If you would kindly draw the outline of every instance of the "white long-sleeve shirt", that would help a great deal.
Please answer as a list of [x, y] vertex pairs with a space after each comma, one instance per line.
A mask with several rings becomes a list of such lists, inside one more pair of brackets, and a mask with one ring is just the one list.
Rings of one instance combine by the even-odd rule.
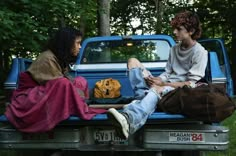
[[181, 44], [177, 44], [172, 48], [171, 48], [168, 60], [166, 65], [165, 72], [160, 75], [159, 77], [165, 82], [180, 82], [189, 81], [194, 83], [199, 80], [205, 76], [205, 71], [207, 64], [208, 56], [207, 52], [208, 53], [205, 49], [201, 44], [197, 42], [193, 47], [187, 50], [181, 50], [180, 45]]

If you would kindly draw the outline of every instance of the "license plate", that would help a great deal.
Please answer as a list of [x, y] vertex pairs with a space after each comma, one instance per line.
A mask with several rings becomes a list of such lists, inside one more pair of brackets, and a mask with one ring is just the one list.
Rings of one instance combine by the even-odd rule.
[[169, 132], [169, 141], [172, 142], [182, 142], [186, 143], [201, 142], [205, 142], [205, 133], [199, 133], [183, 132]]
[[98, 144], [107, 144], [111, 143], [116, 144], [128, 144], [128, 141], [120, 138], [121, 137], [118, 137], [115, 131], [116, 130], [95, 130], [94, 135], [95, 142]]

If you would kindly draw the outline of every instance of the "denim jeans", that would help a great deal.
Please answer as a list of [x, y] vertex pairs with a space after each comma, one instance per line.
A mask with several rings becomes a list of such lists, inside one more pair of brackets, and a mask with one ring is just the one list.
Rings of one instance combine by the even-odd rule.
[[143, 77], [143, 73], [141, 68], [133, 68], [129, 70], [129, 78], [131, 85], [132, 88], [134, 92], [134, 95], [135, 99], [141, 100], [146, 94], [149, 89], [149, 88], [146, 83]]
[[128, 133], [132, 134], [135, 132], [145, 124], [148, 117], [151, 114], [155, 111], [157, 102], [158, 102], [159, 97], [158, 96], [153, 89], [150, 89], [146, 96], [141, 100], [136, 100], [127, 105], [124, 109], [123, 112], [124, 113], [128, 116], [127, 120], [128, 120], [130, 128], [130, 132]]
[[[135, 97], [135, 98], [139, 100], [135, 100], [126, 106], [124, 108], [123, 113], [125, 113], [126, 114], [128, 118], [127, 119], [129, 123], [130, 127], [130, 134], [132, 134], [135, 132], [145, 124], [148, 117], [150, 115], [155, 111], [158, 101], [160, 98], [160, 94], [158, 94], [154, 88], [151, 88], [151, 89], [147, 86], [145, 81], [143, 77], [142, 69], [140, 68], [134, 68], [129, 70], [129, 77], [131, 85], [134, 91]], [[169, 86], [165, 86], [162, 92], [163, 93], [165, 94], [174, 89], [175, 88], [173, 88]]]

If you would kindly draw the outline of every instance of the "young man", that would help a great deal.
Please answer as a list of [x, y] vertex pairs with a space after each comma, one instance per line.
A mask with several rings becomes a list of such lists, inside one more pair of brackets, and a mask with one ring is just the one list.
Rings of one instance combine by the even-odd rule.
[[118, 111], [113, 108], [108, 110], [108, 117], [116, 128], [118, 135], [123, 138], [128, 138], [129, 134], [133, 134], [135, 132], [144, 125], [149, 115], [155, 111], [157, 103], [163, 95], [176, 88], [181, 86], [187, 85], [191, 87], [195, 87], [195, 83], [199, 80], [204, 77], [207, 64], [207, 51], [195, 40], [200, 37], [201, 33], [201, 29], [200, 22], [198, 16], [194, 13], [187, 11], [177, 14], [171, 22], [171, 26], [173, 27], [173, 32], [176, 37], [176, 39], [179, 43], [174, 46], [170, 51], [169, 58], [164, 73], [157, 77], [153, 77], [149, 71], [136, 59], [132, 58], [128, 60], [129, 78], [137, 100], [136, 100], [125, 106], [123, 112], [119, 113]]

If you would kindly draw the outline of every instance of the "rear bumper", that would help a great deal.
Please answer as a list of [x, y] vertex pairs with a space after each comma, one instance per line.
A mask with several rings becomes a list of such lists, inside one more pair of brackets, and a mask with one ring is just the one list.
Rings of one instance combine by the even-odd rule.
[[196, 123], [190, 122], [181, 122], [181, 118], [175, 122], [170, 120], [158, 120], [160, 121], [150, 118], [145, 126], [127, 140], [122, 140], [116, 137], [114, 132], [110, 135], [114, 130], [110, 123], [105, 119], [107, 115], [103, 114], [96, 117], [90, 121], [84, 121], [78, 122], [78, 117], [72, 117], [67, 121], [63, 122], [50, 132], [44, 133], [29, 134], [20, 132], [15, 129], [9, 124], [4, 116], [1, 116], [2, 121], [4, 121], [0, 127], [0, 149], [62, 149], [69, 150], [71, 149], [83, 151], [149, 151], [172, 150], [206, 150], [217, 151], [226, 150], [228, 147], [228, 129], [222, 126], [216, 126], [204, 124], [197, 122]]

